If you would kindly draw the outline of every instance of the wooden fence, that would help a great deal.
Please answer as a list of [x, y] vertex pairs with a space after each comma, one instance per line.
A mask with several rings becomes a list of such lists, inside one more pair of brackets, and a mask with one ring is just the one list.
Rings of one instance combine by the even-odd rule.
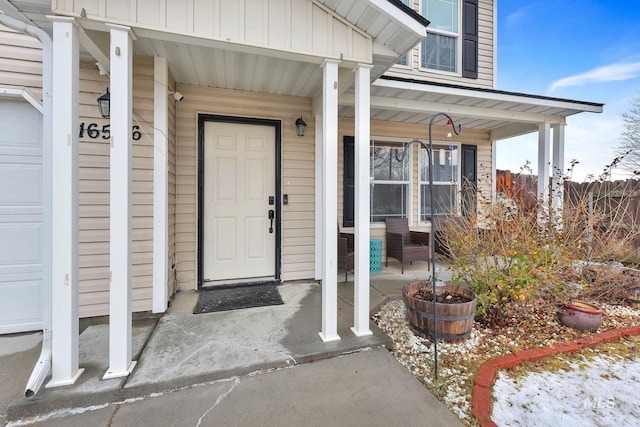
[[[576, 202], [588, 196], [589, 192], [593, 194], [594, 208], [606, 212], [617, 212], [619, 216], [623, 215], [625, 221], [629, 224], [638, 226], [640, 222], [640, 181], [636, 179], [628, 179], [630, 180], [581, 182], [565, 181], [564, 194], [565, 203]], [[497, 170], [496, 177], [496, 191], [504, 197], [515, 200], [519, 208], [527, 212], [537, 207], [537, 176], [528, 174], [514, 174], [507, 170]], [[634, 250], [639, 255], [640, 242], [636, 242]]]

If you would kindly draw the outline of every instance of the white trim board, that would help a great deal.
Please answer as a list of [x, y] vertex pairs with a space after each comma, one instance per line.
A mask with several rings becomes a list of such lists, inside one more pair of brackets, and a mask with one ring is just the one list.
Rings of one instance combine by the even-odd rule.
[[37, 110], [43, 115], [43, 105], [41, 101], [33, 94], [29, 90], [25, 88], [20, 89], [14, 88], [8, 88], [0, 86], [0, 97], [22, 98], [28, 102]]

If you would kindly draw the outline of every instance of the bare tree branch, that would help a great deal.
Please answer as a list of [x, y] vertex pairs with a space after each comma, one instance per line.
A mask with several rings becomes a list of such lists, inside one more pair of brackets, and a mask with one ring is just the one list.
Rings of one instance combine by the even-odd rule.
[[622, 114], [624, 127], [620, 135], [620, 144], [616, 149], [616, 153], [623, 158], [620, 163], [623, 169], [636, 173], [640, 170], [640, 97], [635, 97], [631, 99], [631, 106], [630, 110]]

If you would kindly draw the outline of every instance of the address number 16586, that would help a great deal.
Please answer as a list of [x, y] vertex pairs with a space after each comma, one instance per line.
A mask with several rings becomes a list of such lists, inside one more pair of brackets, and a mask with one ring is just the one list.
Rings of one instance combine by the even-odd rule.
[[[88, 123], [87, 125], [83, 122], [80, 123], [79, 138], [83, 138], [86, 133], [86, 136], [92, 139], [100, 139], [108, 140], [110, 137], [110, 124], [103, 125], [101, 129], [97, 123]], [[132, 140], [140, 140], [141, 136], [140, 128], [137, 124], [132, 127]]]

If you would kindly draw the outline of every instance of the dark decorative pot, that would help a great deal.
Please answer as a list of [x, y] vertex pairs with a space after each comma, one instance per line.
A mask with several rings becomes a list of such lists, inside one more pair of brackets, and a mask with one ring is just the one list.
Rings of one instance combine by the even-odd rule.
[[602, 320], [603, 310], [597, 306], [581, 300], [574, 300], [563, 305], [558, 312], [558, 320], [564, 325], [578, 330], [595, 332], [600, 327]]
[[[475, 293], [469, 289], [453, 284], [446, 284], [442, 290], [443, 293], [460, 296], [469, 300], [469, 302], [458, 303], [454, 304], [440, 303], [435, 304], [437, 332], [437, 338], [449, 342], [459, 342], [468, 338], [472, 330], [477, 300]], [[403, 298], [409, 323], [413, 332], [422, 337], [434, 341], [434, 305], [432, 300], [426, 300], [414, 296], [421, 290], [432, 286], [427, 282], [413, 282], [403, 286]]]

